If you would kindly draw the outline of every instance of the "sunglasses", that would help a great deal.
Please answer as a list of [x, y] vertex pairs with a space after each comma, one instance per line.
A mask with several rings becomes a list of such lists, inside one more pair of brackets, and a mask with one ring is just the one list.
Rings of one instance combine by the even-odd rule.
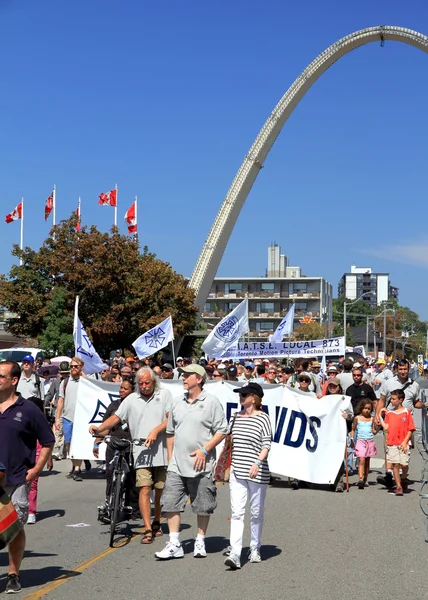
[[303, 379], [298, 380], [301, 382], [310, 383], [310, 379], [303, 378]]

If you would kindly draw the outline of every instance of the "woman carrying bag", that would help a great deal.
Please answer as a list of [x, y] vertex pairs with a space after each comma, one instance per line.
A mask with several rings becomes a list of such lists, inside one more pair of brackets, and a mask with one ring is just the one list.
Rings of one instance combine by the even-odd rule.
[[272, 432], [269, 416], [261, 410], [261, 406], [264, 393], [262, 387], [254, 381], [233, 391], [239, 393], [242, 409], [231, 422], [232, 450], [232, 461], [230, 479], [231, 518], [230, 541], [230, 554], [225, 560], [225, 565], [234, 570], [241, 568], [241, 555], [243, 542], [244, 520], [247, 499], [249, 496], [250, 508], [250, 550], [248, 558], [250, 562], [257, 563], [261, 561], [260, 550], [264, 513], [264, 505], [267, 489], [270, 479], [270, 473], [267, 458], [271, 445]]

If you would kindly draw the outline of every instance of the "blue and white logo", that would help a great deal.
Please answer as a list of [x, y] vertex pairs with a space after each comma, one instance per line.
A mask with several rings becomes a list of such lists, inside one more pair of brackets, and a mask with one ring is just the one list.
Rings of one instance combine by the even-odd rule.
[[145, 335], [145, 342], [148, 346], [156, 351], [160, 348], [164, 347], [165, 343], [166, 335], [165, 331], [160, 327], [156, 327], [149, 332], [149, 333]]
[[165, 346], [174, 339], [171, 315], [163, 321], [148, 331], [147, 331], [137, 338], [133, 344], [135, 351], [140, 359], [153, 354], [157, 351]]
[[219, 324], [215, 331], [215, 336], [222, 341], [231, 344], [240, 337], [240, 332], [239, 321], [236, 316], [233, 315], [228, 318]]

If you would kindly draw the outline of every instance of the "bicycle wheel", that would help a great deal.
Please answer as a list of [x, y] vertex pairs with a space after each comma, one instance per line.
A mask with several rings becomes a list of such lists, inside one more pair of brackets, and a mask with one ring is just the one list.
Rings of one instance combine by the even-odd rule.
[[114, 538], [116, 525], [118, 520], [118, 516], [120, 503], [120, 499], [122, 490], [122, 484], [121, 480], [122, 478], [122, 474], [120, 470], [115, 472], [116, 479], [113, 484], [111, 495], [111, 501], [110, 505], [111, 511], [110, 519], [111, 517], [110, 526], [110, 547], [113, 547]]

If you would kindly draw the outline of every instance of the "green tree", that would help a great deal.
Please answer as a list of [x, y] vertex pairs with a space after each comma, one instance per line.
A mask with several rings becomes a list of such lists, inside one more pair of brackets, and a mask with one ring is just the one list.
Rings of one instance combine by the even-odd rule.
[[294, 339], [298, 341], [311, 340], [317, 340], [325, 338], [325, 333], [324, 326], [316, 322], [306, 323], [298, 325], [294, 330], [293, 335]]
[[137, 241], [128, 236], [120, 235], [116, 227], [109, 233], [101, 233], [95, 226], [85, 227], [78, 233], [75, 228], [76, 217], [72, 216], [52, 229], [49, 236], [37, 252], [27, 247], [22, 251], [15, 244], [12, 254], [22, 259], [22, 266], [13, 266], [8, 277], [0, 279], [0, 303], [19, 316], [9, 322], [9, 331], [15, 335], [37, 337], [45, 330], [45, 321], [52, 291], [56, 287], [63, 289], [66, 295], [66, 310], [72, 315], [76, 294], [80, 297], [79, 316], [98, 351], [104, 354], [116, 347], [127, 348], [144, 331], [151, 328], [171, 314], [176, 336], [184, 335], [195, 327], [197, 310], [194, 304], [194, 291], [188, 287], [185, 278], [173, 270], [169, 264], [160, 260], [146, 248], [140, 254]]
[[64, 355], [73, 350], [74, 346], [73, 337], [73, 319], [67, 308], [67, 293], [63, 288], [55, 287], [50, 294], [51, 297], [48, 303], [45, 316], [43, 320], [44, 328], [41, 332], [38, 338], [40, 347], [47, 351], [52, 356]]
[[347, 303], [347, 324], [353, 327], [365, 325], [367, 320], [367, 316], [372, 316], [376, 313], [371, 308], [368, 303], [362, 299], [359, 301], [351, 305], [351, 301], [345, 299], [344, 297], [340, 297], [332, 300], [333, 322], [341, 326], [341, 331], [340, 335], [343, 335], [344, 304], [345, 300]]

